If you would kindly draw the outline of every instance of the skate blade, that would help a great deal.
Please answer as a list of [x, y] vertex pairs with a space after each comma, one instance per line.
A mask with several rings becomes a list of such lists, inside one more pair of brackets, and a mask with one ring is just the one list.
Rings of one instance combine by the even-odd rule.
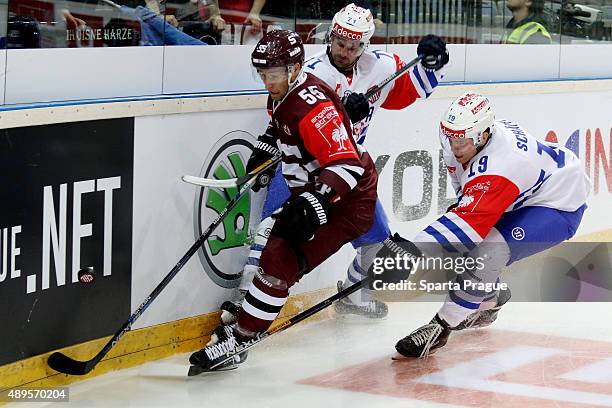
[[417, 358], [415, 357], [408, 357], [401, 354], [397, 352], [396, 352], [392, 355], [391, 360], [396, 361], [400, 361], [413, 360]]
[[335, 317], [338, 320], [344, 323], [353, 324], [361, 324], [366, 323], [371, 324], [375, 324], [378, 322], [384, 322], [387, 320], [387, 316], [381, 317], [371, 317], [363, 315], [355, 314], [348, 314], [340, 313], [336, 312]]
[[231, 365], [229, 366], [212, 369], [205, 369], [201, 367], [193, 365], [191, 365], [188, 371], [187, 376], [190, 377], [197, 376], [201, 374], [208, 373], [227, 371], [229, 371], [237, 369], [239, 367], [236, 365]]
[[435, 351], [430, 351], [427, 355], [423, 357], [415, 356], [405, 356], [399, 353], [400, 352], [395, 352], [393, 356], [392, 355], [391, 360], [396, 361], [407, 361], [424, 360], [433, 355], [438, 350], [433, 350]]

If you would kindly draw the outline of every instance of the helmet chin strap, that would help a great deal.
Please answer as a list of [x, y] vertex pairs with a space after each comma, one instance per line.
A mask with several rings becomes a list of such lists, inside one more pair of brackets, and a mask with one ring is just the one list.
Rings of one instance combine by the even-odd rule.
[[476, 147], [476, 154], [480, 153], [484, 147], [488, 144], [491, 139], [493, 135], [493, 130], [489, 128], [489, 135], [486, 142], [482, 143], [477, 146]]
[[292, 90], [297, 84], [302, 71], [303, 71], [303, 67], [300, 68], [300, 71], [296, 77], [295, 80], [291, 81], [291, 77], [293, 76], [294, 70], [294, 65], [289, 65], [291, 66], [287, 66], [287, 71], [288, 77], [287, 81], [288, 83], [288, 87], [287, 92], [283, 98], [278, 102], [279, 104], [283, 102], [285, 100]]
[[290, 91], [296, 83], [300, 76], [300, 74], [303, 69], [304, 68], [300, 67], [300, 71], [293, 81], [291, 79], [293, 75], [294, 71], [294, 65], [291, 65], [287, 67], [288, 73], [288, 87], [289, 87], [288, 91]]

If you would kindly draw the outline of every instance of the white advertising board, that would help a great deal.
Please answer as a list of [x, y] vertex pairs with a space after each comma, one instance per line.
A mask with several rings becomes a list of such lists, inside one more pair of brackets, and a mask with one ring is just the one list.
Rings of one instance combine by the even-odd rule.
[[[263, 109], [209, 112], [136, 118], [135, 131], [132, 306], [136, 307], [168, 272], [194, 242], [198, 234], [214, 216], [210, 211], [210, 197], [202, 199], [197, 188], [179, 181], [182, 174], [202, 175], [219, 163], [219, 140], [226, 135], [226, 141], [245, 132], [256, 136], [264, 129], [268, 117]], [[409, 239], [434, 219], [450, 204], [452, 195], [446, 179], [446, 168], [440, 164], [437, 127], [441, 115], [453, 98], [432, 98], [400, 111], [381, 111], [371, 123], [366, 146], [380, 165], [379, 195], [391, 221], [393, 228]], [[612, 118], [609, 113], [612, 106], [612, 91], [574, 93], [496, 95], [491, 97], [498, 118], [508, 118], [521, 124], [535, 136], [553, 141], [553, 134], [560, 143], [570, 146], [578, 154], [594, 184], [587, 211], [577, 236], [612, 228], [612, 221], [608, 216], [611, 202], [612, 180]], [[229, 293], [228, 285], [206, 266], [206, 257], [199, 253], [190, 260], [181, 272], [138, 322], [139, 328], [216, 310]], [[293, 294], [334, 286], [336, 279], [342, 279], [354, 251], [348, 245], [330, 260], [304, 278], [292, 290]], [[231, 261], [216, 260], [220, 271], [229, 275], [237, 273], [246, 255], [235, 248], [228, 252]], [[224, 233], [216, 232], [219, 247], [232, 247]], [[246, 161], [246, 151], [242, 150], [242, 160]], [[245, 225], [243, 218], [235, 225]], [[226, 160], [226, 169], [233, 171]]]
[[[132, 308], [136, 308], [179, 260], [213, 220], [218, 210], [224, 207], [232, 195], [216, 189], [212, 194], [208, 190], [201, 196], [201, 188], [181, 182], [181, 175], [211, 176], [223, 167], [231, 173], [237, 171], [234, 158], [246, 164], [248, 150], [242, 144], [230, 142], [245, 140], [245, 133], [256, 136], [264, 130], [267, 124], [267, 115], [264, 109], [169, 115], [136, 118], [135, 129]], [[235, 248], [236, 235], [245, 233], [244, 227], [249, 208], [254, 214], [261, 205], [261, 195], [249, 197], [250, 202], [242, 217], [229, 217], [228, 223], [218, 227], [201, 251], [192, 258], [137, 323], [139, 328], [218, 310], [222, 302], [232, 293], [228, 288], [238, 283], [235, 279], [246, 259], [247, 247]], [[308, 275], [291, 290], [293, 294], [334, 286], [336, 280], [343, 278], [343, 270], [347, 267], [352, 256], [352, 248], [345, 248], [335, 257]], [[231, 230], [231, 225], [237, 225], [236, 231]]]

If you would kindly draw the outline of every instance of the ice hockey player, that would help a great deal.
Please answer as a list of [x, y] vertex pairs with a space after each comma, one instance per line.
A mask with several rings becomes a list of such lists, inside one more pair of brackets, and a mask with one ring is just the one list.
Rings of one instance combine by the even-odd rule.
[[[404, 66], [404, 62], [396, 55], [376, 50], [370, 52], [367, 48], [375, 30], [372, 13], [367, 9], [349, 4], [334, 16], [328, 35], [328, 49], [307, 60], [303, 69], [326, 82], [342, 99], [353, 126], [353, 135], [358, 144], [364, 143], [369, 123], [377, 109], [401, 109], [410, 105], [420, 98], [427, 98], [434, 90], [443, 75], [442, 67], [450, 60], [445, 42], [433, 34], [423, 38], [417, 48], [417, 53], [424, 56], [423, 61], [414, 66], [409, 72], [367, 100], [363, 94]], [[269, 229], [269, 215], [282, 205], [289, 193], [279, 168], [269, 188], [262, 216], [263, 221], [258, 229], [244, 270], [241, 284], [232, 301], [224, 302], [222, 320], [229, 323], [234, 321], [245, 291], [257, 270], [261, 249], [265, 242], [265, 231]], [[361, 264], [364, 259], [370, 259], [378, 252], [385, 241], [389, 242], [396, 239], [391, 233], [386, 215], [381, 204], [377, 202], [374, 224], [368, 232], [351, 243], [358, 252], [348, 268], [346, 282], [338, 282], [339, 290], [362, 279], [370, 266]], [[333, 305], [340, 314], [354, 314], [371, 318], [381, 318], [387, 315], [387, 305], [380, 301], [372, 299], [371, 292], [366, 289], [362, 293], [357, 292]], [[269, 135], [265, 134], [259, 138], [263, 145], [273, 144]], [[250, 162], [246, 170], [253, 170], [255, 162]], [[289, 179], [289, 186], [294, 182]]]
[[235, 325], [217, 327], [207, 346], [190, 357], [190, 363], [207, 370], [242, 343], [247, 342], [268, 329], [288, 298], [289, 289], [305, 275], [347, 243], [365, 233], [372, 226], [376, 201], [377, 176], [373, 162], [368, 153], [361, 150], [351, 136], [350, 120], [337, 94], [321, 80], [303, 71], [304, 49], [299, 34], [290, 31], [279, 30], [266, 33], [254, 48], [251, 61], [269, 93], [268, 110], [272, 119], [267, 131], [271, 144], [259, 141], [257, 154], [252, 158], [262, 164], [280, 149], [283, 175], [291, 190], [291, 196], [274, 215], [270, 235], [262, 251], [258, 269], [246, 295]]
[[458, 290], [450, 291], [444, 304], [432, 320], [398, 342], [395, 348], [400, 355], [410, 357], [424, 357], [446, 344], [451, 331], [474, 327], [484, 327], [494, 322], [499, 308], [511, 298], [509, 290], [489, 291], [471, 290], [478, 282], [494, 284], [498, 282], [503, 268], [519, 260], [552, 247], [574, 236], [582, 218], [590, 185], [579, 160], [573, 152], [559, 145], [538, 140], [517, 124], [508, 120], [496, 120], [489, 99], [473, 92], [467, 92], [453, 102], [441, 119], [439, 135], [448, 171], [458, 196], [458, 204], [419, 233], [414, 240], [415, 245], [427, 256], [435, 256], [433, 245], [452, 253], [476, 252], [484, 261], [484, 266], [457, 276]]

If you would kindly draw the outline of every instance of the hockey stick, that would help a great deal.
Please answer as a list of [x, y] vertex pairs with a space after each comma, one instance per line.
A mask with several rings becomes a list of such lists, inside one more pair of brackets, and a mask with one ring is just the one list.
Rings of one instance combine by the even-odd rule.
[[[237, 204], [244, 195], [256, 182], [258, 172], [254, 172], [246, 182], [242, 186], [235, 197], [230, 202], [225, 209], [220, 212], [215, 219], [206, 230], [189, 249], [186, 253], [170, 271], [166, 276], [106, 344], [92, 359], [85, 361], [77, 361], [59, 352], [54, 352], [48, 359], [48, 365], [56, 371], [67, 374], [74, 375], [84, 375], [90, 372], [131, 328], [132, 325], [139, 317], [151, 304], [163, 290], [172, 280], [217, 227]], [[270, 162], [258, 171], [264, 171], [273, 166], [274, 162]]]
[[99, 0], [106, 4], [117, 9], [121, 9], [121, 6], [118, 4], [110, 0]]
[[322, 310], [328, 307], [334, 302], [343, 298], [353, 293], [369, 283], [372, 278], [367, 277], [356, 283], [302, 312], [290, 318], [281, 324], [274, 327], [261, 334], [257, 337], [241, 346], [238, 346], [234, 353], [228, 354], [225, 358], [214, 365], [209, 369], [205, 370], [197, 366], [192, 365], [189, 369], [188, 376], [194, 376], [202, 373], [211, 371], [232, 359], [237, 355], [248, 350], [263, 341], [267, 338], [273, 335], [281, 332], [308, 318]]
[[401, 76], [409, 70], [413, 66], [423, 59], [425, 55], [419, 55], [394, 73], [366, 92], [365, 94], [365, 98], [368, 99], [372, 96], [378, 92], [383, 88], [389, 83], [395, 80]]
[[[263, 169], [276, 164], [280, 161], [281, 157], [280, 154], [270, 159], [246, 175], [237, 178], [223, 179], [210, 179], [187, 175], [182, 176], [182, 180], [185, 182], [203, 187], [224, 188], [230, 188], [240, 186], [248, 181], [254, 175], [262, 172]], [[260, 184], [265, 185], [269, 184], [270, 178], [262, 175], [260, 178]]]

